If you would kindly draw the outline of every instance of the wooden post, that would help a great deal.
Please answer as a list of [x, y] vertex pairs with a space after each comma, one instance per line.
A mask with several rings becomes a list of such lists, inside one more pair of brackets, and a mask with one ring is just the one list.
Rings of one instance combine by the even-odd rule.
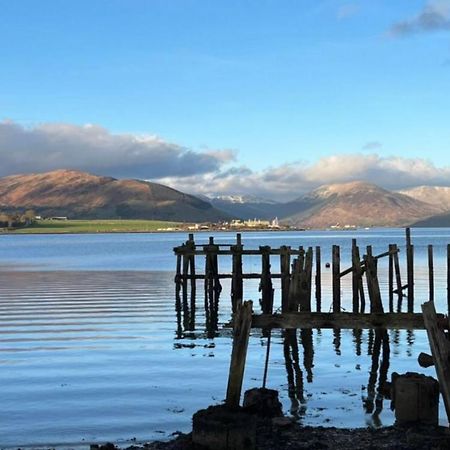
[[271, 249], [270, 246], [261, 246], [260, 250], [262, 258], [261, 281], [260, 282], [261, 300], [262, 312], [265, 314], [271, 314], [273, 309], [273, 287], [271, 278], [270, 263], [270, 253]]
[[315, 289], [316, 307], [316, 311], [319, 312], [321, 311], [321, 250], [320, 246], [316, 246], [315, 251], [316, 249], [316, 264], [315, 285]]
[[389, 244], [389, 253], [388, 280], [388, 284], [389, 306], [389, 312], [394, 312], [394, 307], [393, 302], [394, 304], [393, 298], [394, 300], [394, 279], [393, 281], [394, 274], [394, 270], [393, 249], [393, 245]]
[[393, 252], [394, 250], [393, 259], [395, 272], [396, 284], [396, 288], [398, 296], [399, 303], [401, 302], [403, 295], [403, 285], [402, 287], [400, 268], [398, 253], [398, 249], [397, 244], [393, 244]]
[[357, 243], [356, 239], [352, 239], [352, 311], [356, 313], [359, 311], [359, 281], [361, 269], [359, 254], [357, 247]]
[[290, 247], [282, 246], [280, 249], [280, 261], [281, 283], [281, 303], [283, 312], [287, 312], [289, 309], [289, 297], [290, 275]]
[[380, 291], [377, 273], [377, 269], [375, 263], [374, 257], [369, 254], [365, 256], [366, 276], [368, 289], [370, 300], [370, 312], [383, 312], [383, 308], [382, 304]]
[[406, 246], [407, 268], [408, 302], [408, 312], [414, 312], [414, 247], [411, 243], [411, 231], [409, 227], [406, 230]]
[[332, 283], [333, 305], [333, 312], [337, 313], [341, 311], [341, 291], [340, 268], [340, 247], [336, 245], [333, 245], [332, 250]]
[[443, 332], [443, 331], [438, 328], [436, 312], [433, 302], [425, 302], [422, 306], [423, 317], [433, 358], [436, 371], [448, 419], [450, 420], [450, 364], [449, 360], [450, 354], [450, 345]]
[[450, 244], [448, 244], [447, 247], [447, 313], [450, 318]]
[[433, 247], [430, 243], [430, 245], [428, 245], [428, 260], [429, 280], [429, 299], [430, 301], [434, 301], [434, 270], [433, 251]]
[[232, 281], [231, 286], [232, 308], [233, 313], [235, 313], [238, 305], [242, 303], [243, 299], [243, 289], [242, 266], [242, 252], [243, 248], [241, 239], [241, 235], [239, 232], [236, 236], [236, 245], [232, 246], [231, 249], [233, 253], [232, 256]]
[[226, 399], [226, 405], [230, 408], [235, 409], [239, 407], [240, 399], [242, 388], [245, 365], [252, 318], [252, 301], [246, 301], [238, 307], [234, 321], [233, 332], [233, 343], [230, 366], [227, 390]]
[[195, 243], [193, 234], [189, 234], [189, 238], [187, 243], [187, 247], [189, 251], [188, 259], [189, 261], [189, 269], [191, 277], [191, 285], [190, 308], [190, 330], [195, 330], [195, 322], [196, 300], [196, 282], [195, 275], [196, 271], [195, 266]]
[[312, 262], [313, 255], [312, 252], [312, 247], [310, 247], [306, 253], [305, 257], [303, 259], [304, 264], [303, 268], [298, 261], [298, 272], [297, 270], [298, 277], [297, 281], [298, 285], [298, 300], [300, 308], [300, 311], [304, 311], [311, 312], [311, 284]]

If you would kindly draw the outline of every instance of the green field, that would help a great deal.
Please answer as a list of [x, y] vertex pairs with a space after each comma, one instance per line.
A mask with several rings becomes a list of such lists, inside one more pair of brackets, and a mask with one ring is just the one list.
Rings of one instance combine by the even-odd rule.
[[69, 220], [65, 221], [51, 220], [40, 220], [32, 225], [22, 228], [14, 230], [5, 230], [6, 233], [15, 234], [74, 233], [104, 233], [127, 232], [155, 232], [161, 229], [171, 229], [183, 227], [185, 224], [173, 222], [146, 220]]

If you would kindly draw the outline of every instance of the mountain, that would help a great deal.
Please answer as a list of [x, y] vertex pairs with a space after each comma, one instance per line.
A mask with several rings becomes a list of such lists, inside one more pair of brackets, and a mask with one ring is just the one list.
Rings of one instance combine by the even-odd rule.
[[448, 213], [443, 213], [423, 219], [411, 224], [412, 227], [450, 227], [450, 212], [446, 212]]
[[299, 208], [298, 212], [282, 219], [301, 227], [322, 228], [337, 225], [343, 226], [347, 225], [364, 226], [404, 226], [441, 212], [439, 207], [424, 202], [399, 193], [389, 191], [373, 184], [358, 181], [347, 183], [324, 185], [292, 202], [297, 204]]
[[414, 188], [397, 191], [400, 193], [411, 197], [415, 199], [435, 205], [439, 207], [443, 212], [450, 211], [450, 187], [434, 186], [420, 186]]
[[219, 196], [210, 198], [209, 200], [213, 206], [225, 212], [235, 219], [251, 219], [255, 218], [262, 219], [272, 219], [277, 215], [278, 209], [282, 204], [272, 201], [250, 196], [232, 195], [228, 195], [226, 196]]
[[6, 212], [10, 211], [32, 209], [41, 216], [66, 216], [70, 218], [84, 218], [89, 219], [102, 218], [147, 219], [198, 222], [223, 220], [228, 218], [227, 214], [216, 209], [209, 203], [160, 184], [136, 180], [120, 180], [110, 177], [98, 176], [74, 170], [57, 170], [48, 173], [17, 175], [0, 178], [0, 211]]

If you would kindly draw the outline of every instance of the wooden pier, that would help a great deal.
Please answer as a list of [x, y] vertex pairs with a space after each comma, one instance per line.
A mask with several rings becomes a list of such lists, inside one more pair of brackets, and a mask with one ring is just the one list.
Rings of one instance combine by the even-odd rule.
[[[178, 308], [190, 317], [183, 322], [192, 328], [195, 309], [196, 281], [202, 281], [204, 285], [206, 316], [210, 325], [217, 325], [219, 299], [222, 288], [221, 280], [231, 279], [231, 303], [233, 314], [243, 302], [245, 280], [259, 280], [261, 317], [253, 320], [254, 325], [268, 330], [276, 323], [276, 328], [310, 328], [321, 327], [350, 328], [384, 327], [393, 328], [424, 328], [422, 313], [414, 313], [414, 247], [411, 241], [411, 233], [408, 227], [405, 232], [406, 244], [406, 284], [402, 280], [400, 268], [399, 248], [396, 243], [390, 244], [383, 253], [374, 254], [371, 244], [361, 250], [356, 240], [352, 238], [351, 251], [351, 266], [346, 268], [341, 268], [341, 248], [337, 245], [332, 245], [331, 258], [331, 288], [330, 311], [322, 311], [324, 301], [323, 297], [321, 247], [292, 247], [284, 245], [277, 248], [264, 246], [254, 249], [245, 249], [239, 233], [233, 243], [217, 243], [212, 236], [207, 244], [197, 244], [194, 240], [194, 235], [190, 234], [187, 241], [174, 249], [177, 261], [175, 278]], [[378, 267], [380, 259], [388, 258], [387, 282], [388, 290], [388, 302], [383, 302], [381, 293]], [[352, 295], [351, 313], [342, 309], [342, 278], [350, 275]], [[433, 245], [428, 245], [429, 296], [426, 300], [434, 301], [434, 272]], [[260, 270], [256, 272], [244, 272], [244, 261], [246, 257], [260, 258]], [[281, 305], [274, 310], [274, 280], [279, 280]], [[231, 258], [231, 272], [220, 271], [219, 257]], [[204, 260], [204, 270], [197, 270], [196, 264], [200, 259]], [[448, 281], [447, 303], [450, 309], [450, 282]], [[406, 298], [406, 312], [402, 312], [402, 302]], [[450, 267], [450, 244], [447, 249]], [[315, 305], [312, 300], [313, 289], [315, 293]]]

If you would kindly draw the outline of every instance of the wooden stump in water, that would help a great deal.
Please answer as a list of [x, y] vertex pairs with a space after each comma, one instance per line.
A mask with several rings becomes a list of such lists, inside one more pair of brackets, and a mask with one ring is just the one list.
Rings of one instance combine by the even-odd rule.
[[432, 377], [417, 373], [409, 372], [401, 375], [394, 373], [392, 376], [393, 394], [393, 400], [395, 407], [396, 424], [401, 425], [415, 423], [437, 426], [438, 422], [439, 388], [439, 383]]

